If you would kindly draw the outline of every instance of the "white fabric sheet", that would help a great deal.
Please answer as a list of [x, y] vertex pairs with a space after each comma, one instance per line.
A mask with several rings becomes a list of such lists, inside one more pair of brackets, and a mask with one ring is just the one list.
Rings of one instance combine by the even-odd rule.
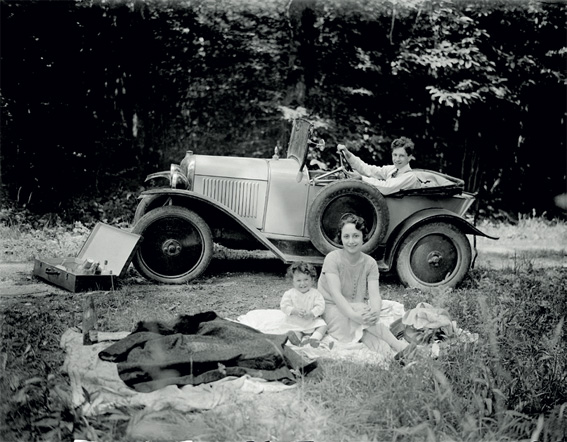
[[235, 377], [228, 377], [215, 382], [195, 386], [189, 385], [182, 387], [170, 386], [148, 393], [140, 393], [128, 387], [119, 377], [116, 364], [100, 360], [97, 354], [115, 341], [127, 336], [130, 332], [104, 333], [107, 341], [88, 346], [82, 346], [82, 333], [69, 328], [62, 336], [60, 343], [67, 355], [62, 370], [68, 373], [71, 382], [72, 396], [72, 406], [81, 408], [85, 415], [92, 416], [109, 412], [120, 406], [128, 407], [141, 406], [148, 411], [158, 411], [169, 408], [181, 411], [212, 409], [228, 400], [229, 392], [238, 390], [251, 393], [274, 392], [295, 388], [279, 382], [270, 382], [249, 376]]
[[[300, 347], [287, 343], [298, 353], [306, 357], [314, 359], [325, 358], [375, 363], [385, 367], [395, 354], [393, 350], [385, 343], [379, 348], [371, 350], [360, 342], [342, 343], [327, 334], [322, 341], [322, 345], [315, 349], [308, 345]], [[237, 322], [245, 324], [265, 333], [278, 334], [284, 334], [291, 330], [296, 330], [280, 310], [270, 309], [260, 309], [251, 311], [237, 318]], [[404, 308], [402, 304], [395, 301], [383, 300], [380, 322], [387, 326], [404, 315]], [[329, 350], [329, 344], [333, 341], [333, 348]], [[362, 325], [359, 333], [362, 335]]]

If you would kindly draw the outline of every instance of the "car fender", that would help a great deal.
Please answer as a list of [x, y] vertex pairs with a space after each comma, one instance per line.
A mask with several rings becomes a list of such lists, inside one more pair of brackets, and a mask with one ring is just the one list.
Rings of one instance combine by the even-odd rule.
[[[147, 190], [141, 193], [142, 203], [145, 198], [147, 202], [144, 206], [146, 212], [153, 209], [152, 204], [162, 200], [162, 197], [166, 199], [170, 198], [175, 201], [174, 205], [190, 209], [201, 215], [206, 221], [212, 217], [218, 217], [222, 216], [227, 217], [234, 221], [239, 227], [261, 243], [265, 247], [276, 255], [280, 259], [286, 262], [286, 257], [263, 233], [253, 226], [249, 224], [230, 208], [209, 197], [202, 194], [187, 190], [179, 189], [165, 189], [161, 188]], [[137, 214], [141, 217], [144, 214]]]
[[403, 240], [415, 229], [425, 224], [432, 222], [444, 222], [452, 224], [460, 229], [465, 234], [479, 236], [483, 236], [492, 239], [497, 240], [498, 238], [486, 234], [467, 221], [463, 218], [448, 210], [439, 208], [425, 209], [415, 213], [399, 224], [390, 235], [387, 240], [383, 260], [388, 268], [392, 267], [393, 260]]

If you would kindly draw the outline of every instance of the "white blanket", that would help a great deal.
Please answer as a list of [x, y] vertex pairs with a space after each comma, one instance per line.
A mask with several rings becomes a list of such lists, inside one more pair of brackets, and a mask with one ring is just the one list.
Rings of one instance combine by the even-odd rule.
[[[372, 351], [360, 342], [350, 343], [340, 343], [327, 334], [322, 341], [322, 345], [317, 348], [306, 345], [301, 347], [295, 346], [288, 341], [287, 345], [289, 345], [298, 353], [310, 359], [327, 358], [339, 360], [343, 359], [354, 361], [375, 363], [385, 367], [395, 354], [385, 342], [378, 351]], [[264, 333], [283, 334], [292, 330], [298, 330], [285, 314], [279, 310], [271, 309], [260, 309], [251, 311], [237, 318], [237, 322], [250, 326]], [[404, 308], [402, 304], [395, 301], [383, 300], [380, 322], [387, 326], [404, 315]], [[333, 347], [329, 350], [329, 344], [333, 341]]]

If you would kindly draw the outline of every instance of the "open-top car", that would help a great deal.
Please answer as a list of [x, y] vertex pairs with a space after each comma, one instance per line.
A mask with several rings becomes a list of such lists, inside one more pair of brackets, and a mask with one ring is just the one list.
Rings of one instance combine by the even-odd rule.
[[453, 287], [465, 277], [471, 266], [472, 248], [467, 235], [488, 236], [462, 218], [474, 201], [474, 195], [463, 190], [465, 184], [462, 180], [432, 171], [413, 169], [422, 184], [422, 189], [408, 190], [384, 196], [373, 186], [360, 180], [350, 178], [342, 162], [338, 168], [329, 172], [308, 169], [307, 159], [313, 126], [305, 119], [296, 119], [293, 124], [286, 157], [280, 158], [278, 152], [271, 158], [252, 158], [199, 155], [189, 151], [179, 164], [172, 164], [170, 170], [149, 175], [146, 180], [161, 178], [169, 181], [168, 187], [151, 189], [143, 192], [134, 216], [133, 231], [144, 237], [134, 257], [134, 266], [144, 277], [163, 283], [185, 283], [201, 275], [207, 268], [213, 256], [213, 242], [229, 248], [248, 250], [267, 249], [284, 262], [304, 261], [320, 265], [325, 255], [340, 246], [335, 237], [339, 218], [348, 212], [363, 216], [370, 231], [362, 250], [376, 258], [381, 271], [395, 270], [403, 284], [419, 288]]

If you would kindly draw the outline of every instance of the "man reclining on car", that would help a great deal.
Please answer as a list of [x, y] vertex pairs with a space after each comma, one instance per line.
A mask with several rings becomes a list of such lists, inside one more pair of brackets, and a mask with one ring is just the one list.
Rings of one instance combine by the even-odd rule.
[[391, 145], [392, 159], [393, 165], [379, 166], [369, 165], [353, 154], [342, 143], [337, 146], [338, 153], [342, 152], [352, 168], [360, 174], [362, 180], [374, 186], [384, 195], [388, 195], [402, 190], [417, 189], [421, 187], [421, 183], [409, 165], [409, 163], [413, 158], [413, 152], [414, 144], [409, 138], [401, 137], [393, 141]]

